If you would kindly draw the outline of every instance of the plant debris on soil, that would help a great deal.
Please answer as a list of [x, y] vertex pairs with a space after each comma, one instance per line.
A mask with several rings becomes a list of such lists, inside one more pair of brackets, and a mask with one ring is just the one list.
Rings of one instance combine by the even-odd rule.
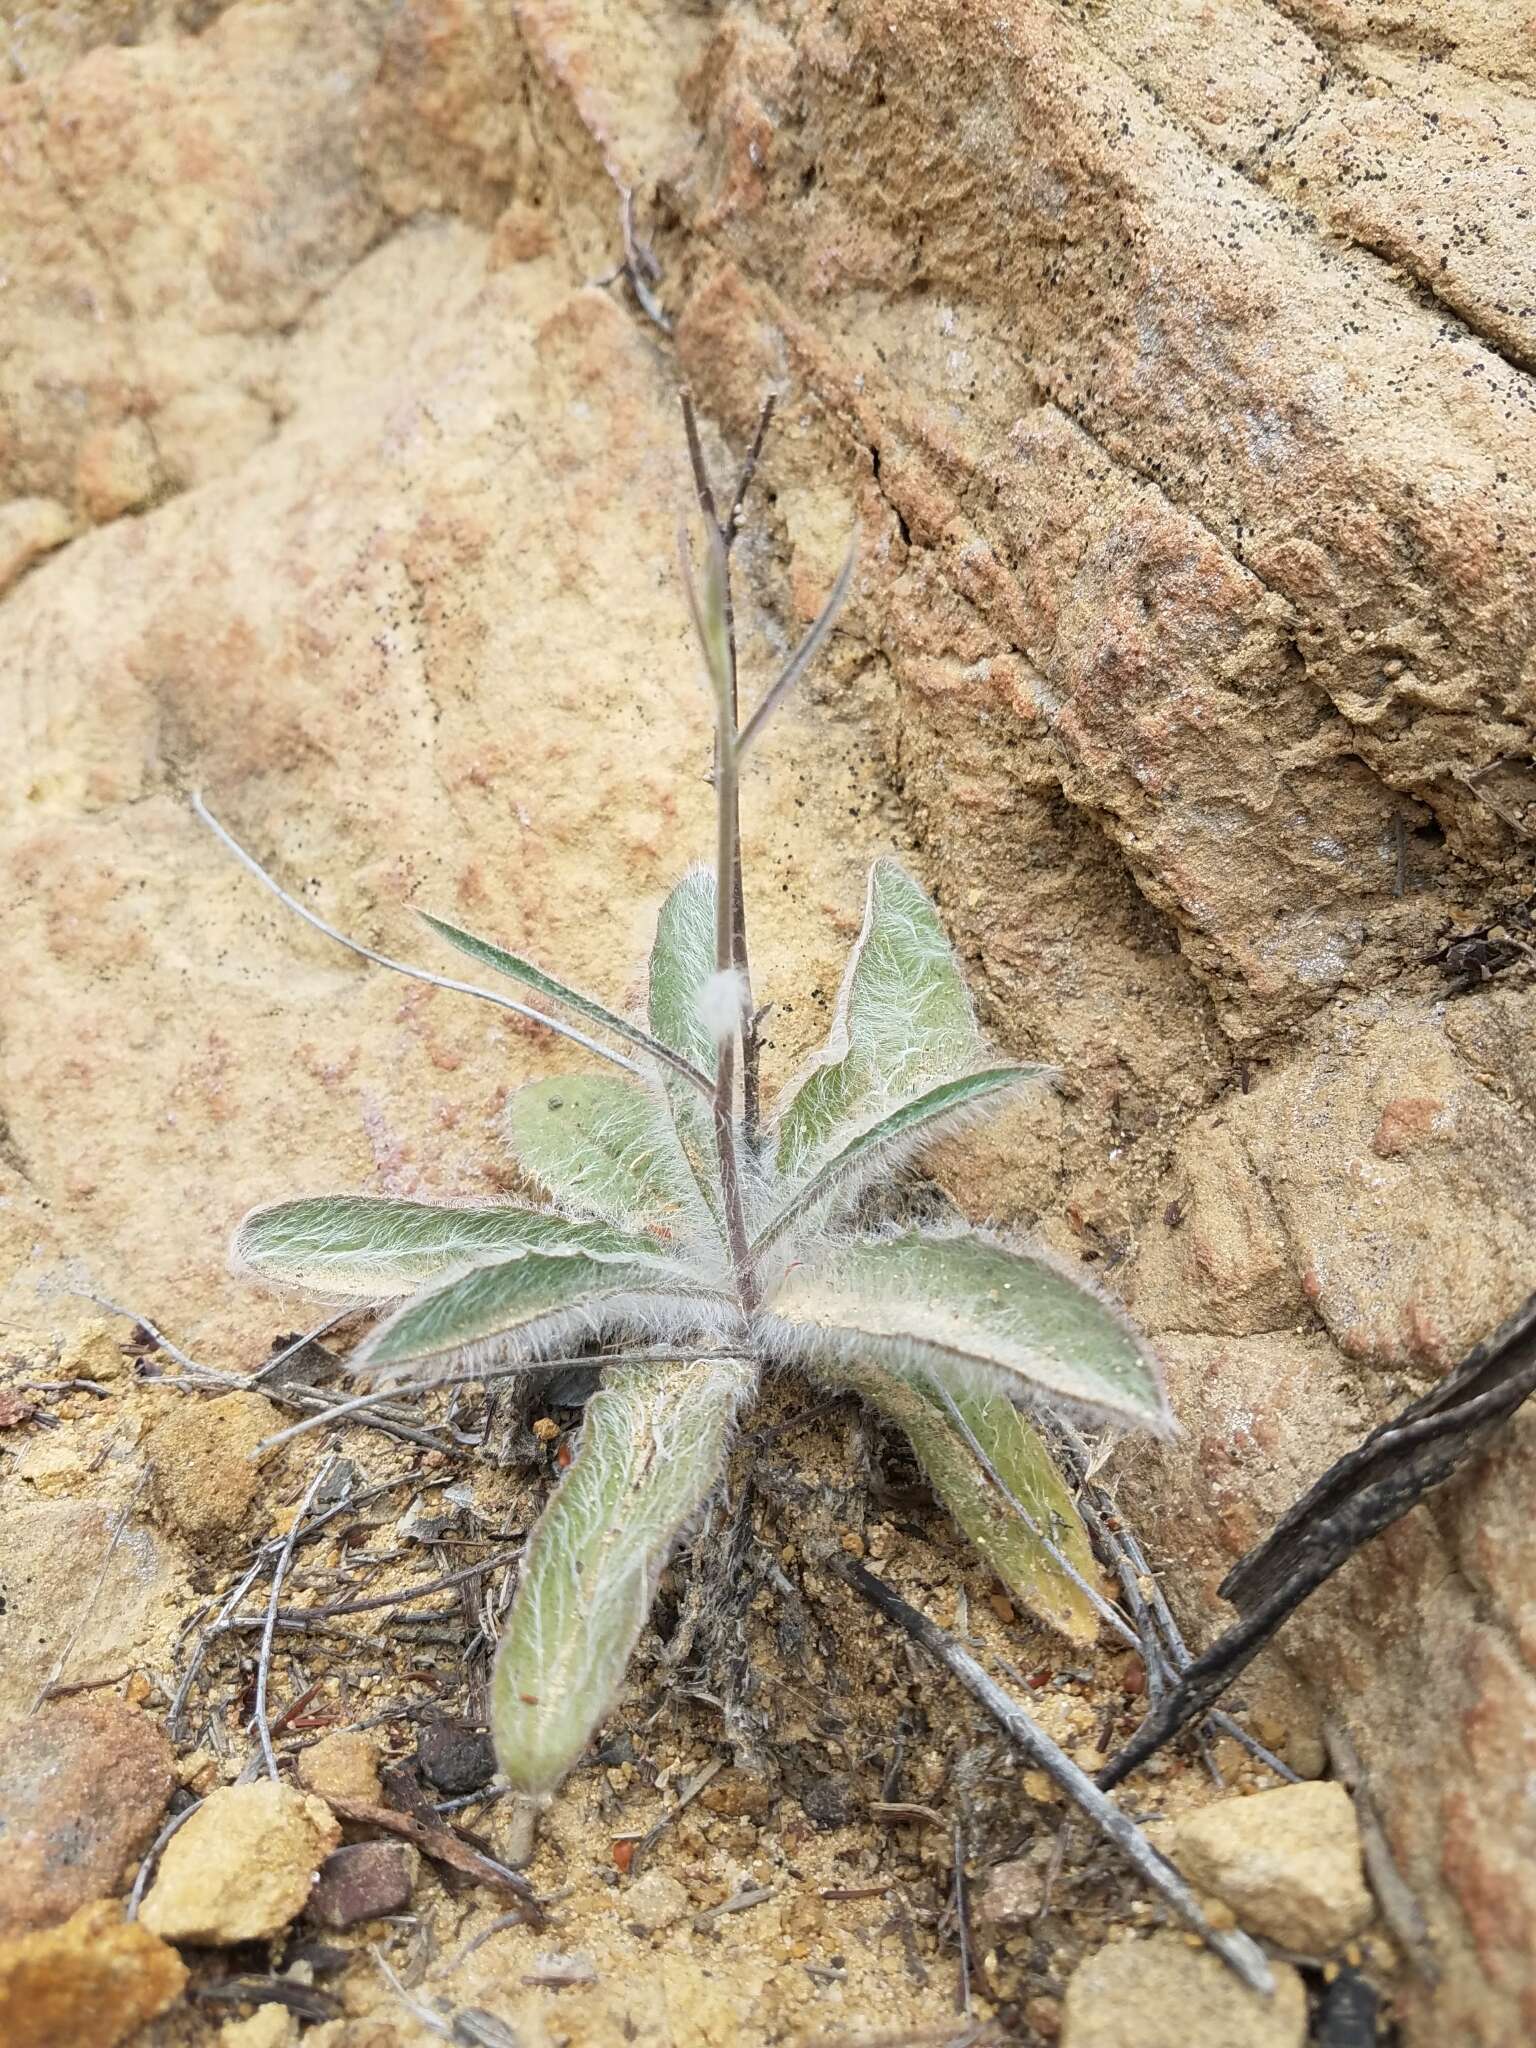
[[[1176, 1681], [1189, 1655], [1102, 1471], [1083, 1493], [1121, 1601], [1093, 1652], [1067, 1645], [1017, 1609], [924, 1494], [905, 1446], [847, 1402], [781, 1388], [734, 1456], [730, 1487], [669, 1570], [623, 1706], [552, 1810], [528, 1871], [508, 1868], [484, 1715], [491, 1660], [526, 1532], [567, 1459], [592, 1368], [543, 1371], [340, 1412], [327, 1426], [262, 1449], [286, 1424], [347, 1403], [342, 1330], [277, 1340], [267, 1365], [246, 1379], [201, 1366], [132, 1320], [101, 1319], [54, 1351], [6, 1362], [0, 1510], [99, 1511], [97, 1551], [70, 1561], [86, 1591], [68, 1626], [18, 1646], [44, 1673], [17, 1711], [108, 1694], [169, 1735], [174, 1785], [121, 1884], [130, 1912], [154, 1930], [159, 1875], [179, 1856], [212, 1897], [223, 1879], [191, 1822], [212, 1793], [271, 1780], [329, 1814], [342, 1847], [317, 1854], [321, 1885], [269, 1938], [182, 1942], [186, 1990], [140, 2037], [157, 2048], [214, 2041], [231, 2018], [269, 2013], [251, 2040], [366, 2048], [421, 2042], [1052, 2041], [1077, 1962], [1167, 1923], [1166, 1907], [980, 1703], [860, 1598], [849, 1576], [870, 1578], [924, 1616], [1090, 1779]], [[1189, 1744], [1157, 1754], [1116, 1801], [1126, 1817], [1155, 1822], [1284, 1781], [1287, 1730], [1265, 1728], [1275, 1756], [1226, 1716]], [[1368, 1935], [1344, 1957], [1308, 1957], [1317, 2012], [1341, 1962], [1385, 1988], [1395, 1957], [1386, 1939]], [[126, 1544], [154, 1598], [127, 1626], [115, 1572]], [[23, 1611], [31, 1560], [22, 1536], [5, 1569]], [[356, 1844], [395, 1845], [360, 1862]], [[1233, 1916], [1207, 1897], [1215, 1928]]]

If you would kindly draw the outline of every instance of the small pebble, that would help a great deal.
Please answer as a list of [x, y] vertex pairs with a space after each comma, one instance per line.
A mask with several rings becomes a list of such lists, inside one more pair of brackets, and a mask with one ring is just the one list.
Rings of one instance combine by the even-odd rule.
[[321, 1867], [306, 1909], [306, 1918], [315, 1925], [334, 1930], [345, 1929], [366, 1920], [408, 1910], [418, 1871], [416, 1851], [405, 1842], [369, 1841], [334, 1850]]
[[496, 1762], [489, 1733], [446, 1722], [427, 1725], [419, 1738], [416, 1755], [423, 1776], [439, 1791], [450, 1796], [460, 1796], [482, 1789], [495, 1774]]

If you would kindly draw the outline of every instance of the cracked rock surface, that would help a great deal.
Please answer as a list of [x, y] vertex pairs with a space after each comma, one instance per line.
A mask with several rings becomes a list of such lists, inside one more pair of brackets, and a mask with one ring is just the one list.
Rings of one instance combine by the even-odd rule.
[[[437, 907], [622, 1000], [664, 887], [707, 844], [707, 744], [671, 559], [684, 474], [670, 395], [679, 368], [737, 449], [769, 384], [783, 392], [757, 523], [743, 540], [751, 682], [812, 615], [856, 524], [862, 571], [843, 631], [747, 796], [755, 939], [778, 1073], [823, 1032], [869, 855], [894, 846], [934, 888], [998, 1040], [1061, 1067], [1065, 1085], [936, 1159], [955, 1199], [1083, 1258], [1162, 1337], [1183, 1438], [1114, 1463], [1194, 1636], [1220, 1628], [1219, 1577], [1301, 1485], [1519, 1303], [1536, 1276], [1536, 987], [1527, 961], [1456, 997], [1425, 955], [1529, 893], [1536, 814], [1536, 288], [1529, 220], [1536, 56], [1526, 9], [1474, 0], [1389, 10], [1358, 0], [784, 4], [316, 0], [118, 0], [94, 9], [0, 7], [10, 81], [1, 87], [0, 620], [0, 863], [13, 968], [0, 982], [0, 1315], [24, 1334], [63, 1328], [60, 1285], [123, 1302], [219, 1365], [254, 1365], [289, 1311], [224, 1271], [227, 1229], [249, 1203], [330, 1186], [487, 1196], [514, 1191], [493, 1141], [506, 1091], [565, 1063], [537, 1032], [370, 972], [281, 915], [188, 815], [192, 787], [310, 904], [372, 945], [423, 959], [409, 907]], [[1528, 1508], [1534, 1427], [1520, 1420], [1485, 1458], [1353, 1564], [1292, 1626], [1289, 1683], [1350, 1728], [1439, 1971], [1403, 1979], [1408, 2039], [1500, 2044], [1536, 2029], [1536, 1554]], [[109, 1517], [50, 1447], [4, 1512], [36, 1565], [0, 1620], [19, 1706], [47, 1674], [69, 1545], [102, 1544]], [[133, 1526], [109, 1559], [101, 1671], [167, 1636], [166, 1518]], [[668, 337], [608, 278], [622, 254], [617, 183], [660, 260]], [[122, 1481], [142, 1452], [116, 1440], [104, 1476]]]

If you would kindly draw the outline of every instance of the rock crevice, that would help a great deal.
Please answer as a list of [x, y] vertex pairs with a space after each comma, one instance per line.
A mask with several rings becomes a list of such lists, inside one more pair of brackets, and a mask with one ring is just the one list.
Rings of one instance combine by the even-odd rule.
[[[7, 1316], [47, 1324], [34, 1282], [83, 1250], [100, 1290], [150, 1310], [199, 1356], [245, 1357], [265, 1316], [223, 1273], [225, 1227], [250, 1202], [327, 1184], [504, 1193], [494, 1133], [508, 1086], [561, 1068], [540, 1034], [350, 970], [280, 918], [185, 815], [182, 784], [212, 788], [287, 880], [344, 926], [388, 942], [430, 900], [623, 1001], [662, 889], [707, 842], [707, 744], [672, 566], [672, 512], [686, 491], [671, 392], [680, 365], [725, 436], [742, 441], [768, 387], [781, 395], [742, 600], [772, 653], [812, 617], [857, 522], [861, 579], [827, 666], [779, 727], [748, 807], [760, 962], [782, 989], [770, 1056], [786, 1072], [823, 1028], [869, 854], [894, 848], [923, 867], [1000, 1041], [1060, 1065], [1065, 1087], [939, 1154], [934, 1171], [975, 1213], [1027, 1225], [1107, 1279], [1162, 1338], [1186, 1438], [1124, 1461], [1122, 1481], [1198, 1630], [1227, 1565], [1323, 1464], [1512, 1307], [1536, 1270], [1534, 983], [1520, 962], [1453, 1002], [1426, 954], [1526, 897], [1536, 783], [1536, 409], [1523, 183], [1536, 176], [1536, 54], [1509, 10], [1436, 0], [1406, 16], [1360, 0], [1059, 6], [1047, 1], [689, 7], [235, 0], [190, 36], [167, 6], [101, 9], [125, 48], [58, 9], [27, 23], [27, 77], [0, 93], [12, 177], [0, 229], [14, 327], [0, 373], [0, 686], [13, 713], [0, 856], [29, 987], [0, 984], [0, 1089], [35, 1195], [6, 1212]], [[1536, 1859], [1520, 1803], [1535, 1709], [1524, 1425], [1426, 1515], [1409, 1516], [1296, 1625], [1297, 1666], [1353, 1726], [1394, 1851], [1432, 1926], [1443, 1978], [1409, 1996], [1410, 2038], [1494, 2045], [1536, 2027]], [[661, 257], [676, 349], [612, 285], [624, 188]], [[43, 1499], [27, 1507], [36, 1544], [70, 1521]]]

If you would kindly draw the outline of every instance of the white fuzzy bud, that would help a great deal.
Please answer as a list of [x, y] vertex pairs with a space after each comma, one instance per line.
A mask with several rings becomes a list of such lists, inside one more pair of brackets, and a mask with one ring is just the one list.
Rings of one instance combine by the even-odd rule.
[[726, 969], [713, 973], [700, 989], [697, 1006], [698, 1017], [714, 1042], [719, 1044], [730, 1038], [738, 1027], [742, 1013], [744, 994], [743, 980], [737, 969]]

